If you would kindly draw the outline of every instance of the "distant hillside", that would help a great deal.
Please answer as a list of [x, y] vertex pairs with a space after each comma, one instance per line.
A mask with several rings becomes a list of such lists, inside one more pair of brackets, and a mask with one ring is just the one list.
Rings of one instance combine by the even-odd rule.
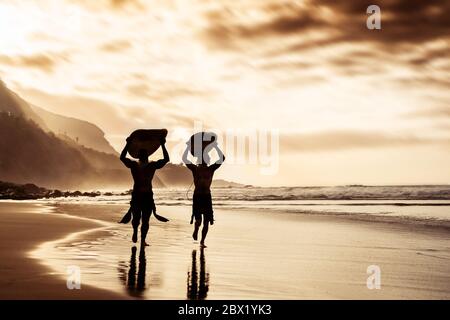
[[[85, 121], [58, 116], [37, 107], [33, 109], [22, 99], [0, 82], [0, 179], [17, 183], [35, 183], [50, 188], [60, 188], [67, 189], [80, 188], [84, 189], [101, 188], [132, 188], [132, 180], [129, 170], [123, 166], [114, 150], [104, 138], [103, 132], [95, 126]], [[186, 177], [185, 168], [168, 165], [155, 176], [153, 182], [153, 187], [165, 187], [173, 182], [177, 185], [185, 185], [180, 177]], [[84, 136], [80, 134], [78, 140], [70, 135], [82, 133], [77, 130], [85, 131]], [[80, 137], [87, 140], [84, 144]], [[65, 130], [59, 135], [58, 130]], [[165, 182], [160, 181], [161, 176]], [[110, 152], [101, 152], [105, 150]]]
[[17, 116], [21, 116], [34, 122], [44, 130], [48, 130], [47, 126], [46, 126], [44, 121], [35, 113], [26, 101], [21, 98], [16, 94], [7, 88], [4, 83], [0, 79], [0, 112], [10, 113]]
[[85, 146], [99, 151], [114, 154], [118, 154], [105, 138], [102, 130], [95, 125], [86, 121], [59, 115], [48, 111], [40, 107], [30, 105], [23, 99], [6, 87], [4, 83], [0, 80], [0, 111], [8, 112], [17, 116], [21, 116], [34, 122], [45, 131], [50, 131], [58, 135], [66, 135], [74, 140], [78, 140], [78, 143]]
[[218, 179], [213, 181], [212, 186], [214, 188], [232, 188], [247, 187], [251, 187], [251, 185], [246, 185], [234, 182]]
[[159, 170], [157, 172], [155, 176], [157, 176], [165, 186], [178, 187], [185, 187], [189, 186], [192, 182], [192, 174], [185, 166], [168, 163], [166, 166]]
[[[120, 164], [117, 155], [103, 153], [92, 149], [87, 149], [74, 141], [69, 143], [68, 139], [62, 139], [50, 130], [43, 119], [29, 106], [27, 102], [11, 91], [0, 80], [0, 179], [17, 183], [35, 183], [46, 187], [57, 188], [99, 188], [112, 186], [125, 188], [130, 186], [131, 180], [129, 173]], [[84, 127], [89, 127], [88, 123], [83, 123]]]
[[[105, 188], [120, 188], [124, 189], [132, 187], [132, 180], [129, 170], [124, 167], [117, 155], [97, 151], [80, 145], [66, 136], [57, 136], [52, 133], [47, 133], [34, 123], [19, 116], [0, 111], [0, 180], [9, 181], [17, 183], [34, 183], [49, 188], [73, 189], [78, 188], [86, 189]], [[192, 181], [191, 173], [183, 166], [169, 163], [154, 176], [153, 187], [182, 186], [188, 186]]]
[[66, 135], [80, 144], [89, 148], [99, 151], [112, 154], [118, 154], [105, 138], [105, 135], [103, 131], [95, 125], [86, 121], [59, 115], [48, 111], [42, 108], [33, 105], [32, 108], [35, 112], [43, 121], [48, 129], [58, 135]]
[[71, 147], [54, 135], [50, 135], [45, 132], [34, 123], [27, 120], [22, 117], [0, 112], [0, 179], [2, 180], [23, 183], [33, 182], [44, 186], [53, 186], [70, 187], [82, 184], [85, 177], [94, 174], [93, 169], [88, 162], [77, 149]]
[[[76, 189], [94, 189], [98, 188], [107, 189], [115, 188], [128, 189], [132, 187], [132, 179], [129, 171], [120, 161], [118, 155], [105, 138], [103, 131], [95, 125], [88, 122], [55, 114], [38, 107], [31, 107], [28, 103], [6, 87], [0, 80], [0, 180], [23, 184], [34, 183], [47, 188]], [[153, 187], [189, 186], [192, 182], [192, 176], [189, 170], [181, 165], [168, 164], [162, 169], [157, 171], [153, 181]], [[214, 184], [223, 184], [221, 181]]]
[[[120, 186], [130, 188], [133, 182], [128, 168], [126, 168], [120, 160], [118, 155], [102, 152], [89, 148], [80, 145], [75, 141], [66, 136], [63, 135], [58, 137], [67, 143], [67, 144], [80, 151], [84, 158], [90, 162], [88, 163], [99, 172], [107, 174], [96, 178], [96, 184], [107, 187], [109, 186], [118, 187]], [[158, 187], [164, 187], [167, 185], [161, 181], [157, 174], [154, 176], [153, 182], [153, 186]], [[91, 186], [94, 188], [95, 184]]]

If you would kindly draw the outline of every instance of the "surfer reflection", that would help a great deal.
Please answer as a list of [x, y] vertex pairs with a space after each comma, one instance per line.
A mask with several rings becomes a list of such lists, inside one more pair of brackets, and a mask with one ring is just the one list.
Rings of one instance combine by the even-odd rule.
[[137, 248], [133, 245], [129, 265], [128, 274], [126, 270], [125, 262], [119, 266], [119, 273], [121, 274], [120, 278], [126, 287], [130, 295], [138, 297], [141, 296], [146, 289], [146, 282], [145, 284], [146, 276], [146, 256], [145, 252], [144, 247], [141, 247], [139, 254], [139, 261], [138, 266], [136, 262]]
[[188, 271], [187, 278], [187, 298], [193, 300], [202, 300], [206, 298], [209, 290], [209, 273], [206, 272], [206, 263], [205, 258], [204, 249], [202, 246], [200, 249], [200, 271], [198, 271], [197, 266], [197, 250], [192, 250], [192, 260], [191, 271]]
[[158, 220], [166, 222], [168, 220], [156, 214], [156, 207], [153, 199], [152, 180], [156, 170], [165, 166], [169, 161], [169, 155], [165, 145], [165, 138], [161, 138], [160, 142], [162, 149], [164, 158], [157, 161], [148, 162], [149, 152], [145, 149], [140, 149], [138, 153], [138, 162], [127, 158], [127, 154], [132, 141], [131, 136], [126, 139], [127, 143], [121, 153], [120, 158], [124, 165], [130, 169], [134, 183], [130, 208], [127, 213], [119, 223], [128, 223], [132, 219], [133, 233], [132, 240], [135, 244], [138, 239], [138, 228], [142, 219], [141, 234], [141, 246], [148, 246], [145, 240], [149, 227], [149, 220], [152, 213]]

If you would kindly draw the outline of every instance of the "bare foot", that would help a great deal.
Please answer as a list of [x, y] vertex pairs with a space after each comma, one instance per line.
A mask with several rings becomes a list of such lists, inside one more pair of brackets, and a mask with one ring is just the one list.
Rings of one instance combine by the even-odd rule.
[[144, 247], [149, 246], [151, 246], [143, 239], [141, 239], [141, 246], [146, 246]]
[[132, 242], [135, 243], [137, 242], [137, 230], [134, 230], [132, 238]]
[[200, 247], [203, 248], [207, 248], [207, 247], [204, 243], [200, 243]]
[[196, 230], [194, 231], [192, 236], [195, 241], [197, 241], [198, 237], [198, 230]]

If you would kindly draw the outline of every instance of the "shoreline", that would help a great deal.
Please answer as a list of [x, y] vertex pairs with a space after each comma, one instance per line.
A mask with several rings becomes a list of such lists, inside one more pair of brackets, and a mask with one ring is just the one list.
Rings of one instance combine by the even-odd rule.
[[[425, 217], [377, 213], [357, 212], [316, 210], [292, 209], [288, 207], [278, 208], [268, 206], [259, 208], [257, 207], [226, 205], [218, 203], [213, 205], [215, 210], [252, 212], [261, 211], [262, 214], [269, 212], [273, 214], [292, 215], [311, 217], [338, 219], [371, 223], [377, 223], [396, 224], [420, 228], [436, 228], [445, 230], [450, 232], [450, 217], [447, 219], [443, 219], [431, 217]], [[83, 201], [78, 201], [56, 202], [57, 199], [40, 199], [36, 200], [0, 200], [0, 203], [5, 202], [44, 203], [42, 204], [50, 203], [56, 206], [76, 204], [77, 205], [97, 205], [101, 206], [105, 205], [118, 206], [128, 206], [128, 201], [124, 202], [117, 202], [106, 200], [108, 199], [95, 202], [90, 199]], [[333, 205], [354, 207], [385, 206], [383, 205], [398, 207], [435, 207], [439, 208], [444, 207], [450, 207], [450, 202], [446, 203], [415, 203], [405, 204], [389, 203], [375, 204], [371, 203], [363, 204], [335, 204], [331, 203], [323, 204], [306, 204], [313, 207], [326, 206], [333, 206]], [[163, 200], [156, 204], [158, 206], [176, 208], [180, 207], [191, 211], [191, 204], [175, 203], [168, 203]], [[407, 201], [417, 201], [415, 200], [404, 200]], [[90, 219], [94, 220], [101, 221], [93, 218]], [[328, 200], [332, 202], [336, 200]]]
[[[432, 269], [450, 271], [448, 267], [442, 265], [442, 259], [449, 259], [448, 251], [442, 251], [441, 238], [449, 239], [448, 229], [430, 226], [371, 220], [367, 221], [326, 214], [313, 214], [297, 215], [287, 212], [274, 213], [267, 210], [257, 212], [253, 210], [234, 210], [216, 208], [218, 222], [206, 243], [211, 242], [211, 249], [205, 249], [208, 264], [217, 282], [209, 294], [212, 299], [232, 299], [233, 290], [243, 290], [236, 299], [339, 299], [358, 298], [362, 299], [423, 298], [428, 285], [423, 284], [425, 274], [420, 276], [418, 289], [407, 288], [407, 293], [401, 293], [398, 288], [402, 283], [397, 283], [402, 276], [397, 268], [405, 268], [408, 275], [423, 272], [425, 262], [431, 263]], [[158, 299], [186, 299], [185, 295], [176, 291], [165, 293], [163, 279], [173, 288], [172, 278], [180, 278], [178, 283], [185, 283], [180, 274], [185, 266], [191, 265], [190, 256], [197, 250], [190, 239], [190, 226], [187, 222], [187, 207], [158, 206], [158, 212], [173, 220], [169, 225], [151, 221], [150, 236], [151, 247], [147, 248], [147, 260], [153, 268], [167, 270], [163, 273], [147, 270], [161, 284], [147, 283], [155, 293], [139, 295], [135, 292], [127, 292], [123, 284], [104, 284], [99, 279], [111, 276], [117, 281], [116, 270], [102, 270], [106, 275], [99, 274], [88, 279], [89, 286], [82, 284], [82, 290], [66, 290], [62, 269], [57, 272], [56, 267], [47, 254], [61, 244], [74, 244], [70, 249], [89, 251], [77, 243], [90, 237], [96, 242], [99, 234], [117, 225], [105, 221], [115, 221], [116, 217], [102, 214], [112, 210], [117, 216], [121, 216], [124, 205], [64, 203], [55, 205], [35, 202], [28, 203], [7, 202], [13, 207], [23, 207], [32, 212], [18, 212], [14, 214], [18, 224], [33, 218], [53, 230], [53, 234], [35, 241], [34, 246], [25, 253], [25, 259], [33, 259], [39, 268], [31, 267], [40, 275], [30, 282], [34, 285], [42, 285], [48, 289], [42, 292], [27, 290], [26, 294], [17, 294], [7, 299], [19, 299], [30, 297], [41, 299], [131, 299], [135, 298]], [[274, 292], [259, 292], [250, 287], [261, 285], [252, 274], [238, 274], [243, 272], [231, 264], [236, 259], [249, 259], [247, 249], [251, 249], [250, 256], [257, 260], [248, 260], [251, 265], [270, 261], [258, 260], [265, 256], [270, 259], [284, 261], [284, 273], [295, 272], [292, 267], [299, 268], [303, 271], [296, 276], [302, 284], [302, 288], [294, 289], [291, 283], [279, 275], [267, 272], [264, 268], [259, 270], [258, 277], [279, 279], [272, 284]], [[363, 290], [364, 283], [346, 274], [351, 270], [365, 280], [365, 262], [358, 272], [357, 265], [371, 259], [379, 259], [389, 271], [387, 278], [396, 283], [388, 293]], [[104, 250], [110, 250], [116, 257], [125, 256], [123, 276], [127, 278], [130, 243], [127, 234], [117, 245], [114, 241], [97, 248], [101, 255]], [[279, 232], [290, 241], [278, 244], [258, 232], [258, 228]], [[428, 297], [435, 299], [449, 298], [450, 287], [436, 286], [436, 291], [430, 291]], [[230, 286], [229, 293], [216, 289], [222, 285]], [[89, 260], [78, 260], [89, 272]], [[179, 265], [176, 273], [168, 267], [174, 263]], [[418, 264], [418, 270], [410, 267], [410, 259]], [[57, 233], [49, 224], [63, 226]], [[416, 285], [414, 278], [408, 278], [411, 288]], [[341, 255], [352, 257], [349, 261], [341, 261]], [[0, 208], [0, 217], [4, 216], [4, 209]], [[233, 224], [237, 230], [231, 230], [229, 223]], [[245, 290], [240, 287], [249, 281]], [[263, 249], [255, 244], [262, 242]], [[240, 245], [234, 244], [239, 237]], [[262, 267], [257, 264], [253, 268], [257, 269]], [[68, 251], [69, 259], [74, 259]], [[48, 271], [38, 271], [42, 267]], [[241, 282], [237, 277], [245, 277]], [[45, 214], [38, 210], [44, 208]], [[3, 293], [0, 298], [8, 297]]]
[[2, 221], [0, 228], [0, 257], [2, 273], [0, 279], [0, 299], [12, 300], [33, 299], [41, 300], [78, 299], [126, 299], [127, 297], [95, 287], [83, 284], [81, 290], [69, 290], [66, 285], [66, 280], [54, 275], [51, 269], [46, 266], [39, 260], [31, 257], [31, 253], [40, 245], [50, 241], [54, 241], [74, 232], [82, 232], [99, 226], [93, 221], [88, 221], [81, 218], [64, 216], [52, 213], [49, 205], [20, 202], [20, 204], [9, 202], [3, 202], [8, 204], [0, 207], [0, 217]]
[[[364, 213], [355, 213], [326, 211], [290, 210], [283, 210], [268, 208], [264, 208], [264, 212], [275, 214], [302, 216], [306, 218], [329, 219], [340, 221], [351, 221], [364, 223], [387, 224], [385, 225], [397, 224], [400, 226], [409, 227], [416, 230], [439, 229], [445, 231], [450, 232], [450, 220], [438, 220], [404, 216], [394, 216]], [[231, 207], [222, 207], [221, 209], [228, 211], [236, 210], [240, 211], [253, 212], [257, 210], [253, 208]]]

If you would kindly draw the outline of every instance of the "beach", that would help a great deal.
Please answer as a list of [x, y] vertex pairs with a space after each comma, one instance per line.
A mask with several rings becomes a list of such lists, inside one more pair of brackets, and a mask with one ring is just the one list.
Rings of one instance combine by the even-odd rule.
[[[121, 202], [72, 202], [44, 201], [26, 202], [0, 202], [0, 216], [2, 220], [0, 236], [1, 256], [0, 299], [7, 299], [425, 299], [450, 299], [450, 233], [449, 228], [388, 221], [372, 221], [339, 216], [315, 214], [296, 214], [279, 211], [215, 207], [216, 223], [210, 227], [206, 248], [202, 250], [191, 238], [190, 206], [158, 205], [158, 213], [170, 219], [166, 224], [151, 218], [148, 239], [150, 246], [142, 250], [131, 243], [131, 226], [116, 223], [127, 209], [127, 205]], [[81, 289], [67, 290], [67, 267], [78, 266], [81, 272]], [[367, 284], [368, 266], [378, 266], [380, 270], [380, 289], [368, 289]]]
[[2, 222], [0, 226], [0, 268], [1, 272], [0, 283], [0, 299], [110, 299], [125, 298], [111, 292], [85, 285], [82, 290], [67, 290], [66, 281], [61, 281], [61, 278], [54, 275], [52, 270], [44, 266], [38, 261], [30, 256], [30, 252], [43, 242], [56, 240], [70, 233], [100, 227], [95, 221], [90, 221], [52, 214], [49, 207], [41, 204], [21, 202], [3, 201], [0, 204], [0, 218]]

